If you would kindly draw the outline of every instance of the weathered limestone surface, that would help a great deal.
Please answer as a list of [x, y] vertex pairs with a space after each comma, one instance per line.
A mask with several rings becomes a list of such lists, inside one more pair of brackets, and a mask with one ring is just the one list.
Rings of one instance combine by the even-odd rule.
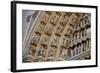
[[34, 29], [31, 34], [32, 34], [31, 38], [28, 38], [31, 40], [27, 40], [26, 43], [22, 44], [28, 49], [28, 55], [24, 57], [23, 58], [23, 62], [36, 62], [51, 61], [55, 61], [72, 60], [84, 60], [91, 59], [91, 15], [88, 13], [84, 13], [66, 12], [62, 12], [46, 11], [42, 11], [40, 14], [40, 16], [35, 23]]

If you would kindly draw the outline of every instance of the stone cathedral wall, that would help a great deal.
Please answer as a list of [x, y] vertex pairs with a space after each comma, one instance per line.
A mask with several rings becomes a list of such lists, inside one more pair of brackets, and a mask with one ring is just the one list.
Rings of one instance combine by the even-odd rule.
[[23, 44], [28, 50], [28, 55], [24, 57], [23, 58], [23, 62], [37, 62], [52, 61], [56, 61], [73, 60], [84, 60], [91, 59], [91, 14], [89, 13], [83, 13], [69, 12], [65, 12], [47, 11], [42, 11], [41, 10], [40, 15], [37, 20], [34, 27], [34, 31], [32, 31], [30, 40], [28, 41], [26, 41], [27, 46]]

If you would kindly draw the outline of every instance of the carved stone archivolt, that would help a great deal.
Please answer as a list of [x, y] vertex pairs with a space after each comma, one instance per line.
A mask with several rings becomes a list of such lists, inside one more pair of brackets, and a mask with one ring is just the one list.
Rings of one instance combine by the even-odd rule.
[[91, 53], [90, 55], [91, 47], [91, 14], [87, 13], [81, 13], [69, 12], [65, 12], [47, 11], [42, 11], [40, 15], [42, 16], [38, 18], [37, 23], [34, 27], [34, 31], [32, 31], [32, 34], [31, 41], [26, 41], [30, 43], [28, 49], [28, 55], [23, 58], [23, 62], [37, 62], [50, 61], [54, 61], [71, 60], [84, 60], [91, 59]]

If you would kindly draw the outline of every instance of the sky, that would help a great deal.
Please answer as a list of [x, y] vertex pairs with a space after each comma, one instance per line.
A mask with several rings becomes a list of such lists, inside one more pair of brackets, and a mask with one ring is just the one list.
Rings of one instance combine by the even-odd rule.
[[[30, 30], [32, 23], [34, 22], [35, 18], [36, 17], [38, 12], [33, 10], [22, 10], [22, 43], [25, 37], [26, 32], [27, 34], [27, 29], [28, 25], [30, 25], [30, 27], [28, 30]], [[23, 56], [24, 56], [28, 53], [27, 50], [28, 52], [27, 48], [23, 48]], [[32, 19], [31, 24], [29, 24], [30, 21], [30, 17], [32, 14]]]
[[[23, 10], [22, 13], [22, 41], [25, 35], [26, 31], [26, 30], [29, 24], [29, 22], [27, 22], [28, 17], [36, 12], [32, 10]], [[33, 21], [34, 21], [34, 20], [33, 19]]]

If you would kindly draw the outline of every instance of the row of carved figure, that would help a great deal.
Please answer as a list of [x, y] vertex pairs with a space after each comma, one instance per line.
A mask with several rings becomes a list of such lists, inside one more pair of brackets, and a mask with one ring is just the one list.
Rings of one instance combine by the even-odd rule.
[[91, 25], [90, 20], [90, 14], [79, 13], [63, 12], [54, 12], [44, 11], [46, 12], [42, 12], [42, 17], [41, 15], [40, 20], [35, 28], [34, 33], [32, 33], [33, 35], [31, 42], [29, 44], [29, 52], [28, 50], [29, 54], [23, 59], [23, 62], [36, 62], [41, 61], [39, 62], [46, 61], [50, 61], [67, 60], [67, 59], [72, 57], [74, 56], [82, 53], [91, 48], [90, 45], [91, 47], [91, 34], [90, 29]]

